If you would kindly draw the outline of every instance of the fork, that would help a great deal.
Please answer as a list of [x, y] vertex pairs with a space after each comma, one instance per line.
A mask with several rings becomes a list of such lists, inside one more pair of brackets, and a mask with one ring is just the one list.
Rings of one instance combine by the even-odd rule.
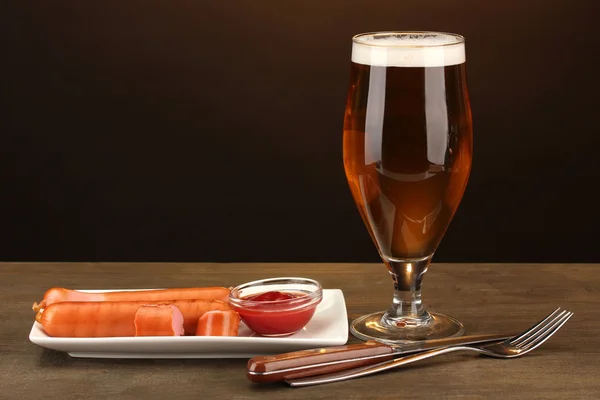
[[525, 355], [541, 345], [562, 327], [573, 314], [559, 307], [540, 322], [523, 332], [504, 341], [485, 345], [471, 346], [460, 345], [456, 346], [449, 346], [419, 353], [366, 367], [361, 367], [350, 370], [312, 377], [285, 380], [292, 387], [298, 387], [329, 383], [366, 376], [432, 357], [456, 351], [467, 351], [498, 358], [513, 358]]

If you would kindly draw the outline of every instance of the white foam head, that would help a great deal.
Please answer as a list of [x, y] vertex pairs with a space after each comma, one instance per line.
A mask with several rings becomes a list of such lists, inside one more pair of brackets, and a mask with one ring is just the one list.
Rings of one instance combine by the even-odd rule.
[[396, 67], [441, 67], [465, 63], [465, 51], [464, 38], [458, 35], [433, 32], [378, 32], [357, 35], [353, 38], [352, 61], [356, 63], [373, 66]]

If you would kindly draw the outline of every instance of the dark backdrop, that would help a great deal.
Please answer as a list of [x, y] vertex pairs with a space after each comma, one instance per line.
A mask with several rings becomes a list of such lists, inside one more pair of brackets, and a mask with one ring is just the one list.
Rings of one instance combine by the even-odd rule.
[[600, 262], [597, 230], [600, 218], [595, 190], [600, 178], [597, 153], [600, 143], [598, 59], [600, 36], [595, 30], [599, 8], [597, 0], [410, 1], [356, 0], [188, 1], [5, 1], [0, 6], [1, 78], [0, 163], [0, 260], [125, 261], [378, 261], [378, 257], [351, 198], [342, 167], [341, 138], [352, 34], [376, 30], [439, 30], [461, 33], [467, 37], [468, 74], [474, 118], [474, 167], [465, 197], [434, 259], [438, 261], [557, 261]]

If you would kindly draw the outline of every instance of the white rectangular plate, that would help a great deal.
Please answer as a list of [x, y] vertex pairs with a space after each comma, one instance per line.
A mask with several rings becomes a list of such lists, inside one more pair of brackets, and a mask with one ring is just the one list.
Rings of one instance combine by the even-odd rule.
[[324, 289], [322, 302], [318, 306], [312, 319], [302, 330], [288, 337], [270, 338], [257, 336], [242, 323], [237, 337], [184, 336], [180, 337], [124, 337], [102, 338], [57, 338], [46, 335], [41, 325], [35, 321], [29, 336], [30, 341], [45, 348], [66, 352], [73, 357], [100, 358], [248, 358], [258, 355], [274, 354], [317, 347], [340, 345], [346, 344], [348, 337], [348, 325], [345, 301], [342, 291], [338, 289]]

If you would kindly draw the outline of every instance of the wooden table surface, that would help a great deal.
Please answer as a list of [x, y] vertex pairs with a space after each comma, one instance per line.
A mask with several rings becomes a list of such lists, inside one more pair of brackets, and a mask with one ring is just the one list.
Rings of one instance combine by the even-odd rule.
[[[526, 328], [560, 305], [576, 314], [555, 336], [530, 355], [512, 360], [501, 360], [464, 354], [449, 354], [405, 368], [349, 381], [302, 388], [291, 388], [282, 383], [263, 385], [252, 384], [245, 376], [246, 359], [145, 360], [79, 359], [34, 345], [27, 339], [34, 319], [31, 306], [51, 286], [94, 289], [236, 285], [250, 280], [279, 276], [303, 276], [318, 279], [325, 288], [338, 288], [343, 290], [350, 319], [388, 306], [391, 299], [391, 281], [384, 266], [376, 264], [172, 264], [0, 263], [0, 399], [213, 399], [228, 398], [240, 400], [253, 398], [282, 400], [300, 398], [361, 399], [365, 398], [418, 399], [600, 399], [600, 265], [530, 264], [433, 264], [424, 280], [423, 296], [426, 308], [448, 313], [463, 322], [468, 333], [512, 333]], [[350, 335], [350, 342], [358, 341]]]

